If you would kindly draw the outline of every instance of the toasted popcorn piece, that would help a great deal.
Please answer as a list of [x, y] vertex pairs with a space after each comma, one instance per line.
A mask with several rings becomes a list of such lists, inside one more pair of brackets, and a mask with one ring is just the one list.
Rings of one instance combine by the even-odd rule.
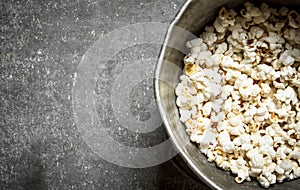
[[284, 174], [281, 175], [277, 175], [277, 180], [280, 184], [281, 183], [286, 179], [286, 175], [282, 175]]
[[236, 176], [235, 180], [237, 183], [241, 183], [248, 178], [249, 178], [248, 168], [244, 167], [245, 168], [240, 168], [237, 173], [237, 178]]
[[200, 72], [201, 72], [201, 68], [197, 65], [195, 64], [189, 63], [185, 65], [184, 72], [187, 76], [189, 76], [195, 73]]
[[236, 14], [235, 11], [231, 9], [230, 11], [227, 11], [225, 7], [223, 7], [219, 12], [219, 17], [218, 17], [221, 21], [222, 25], [226, 26], [227, 27], [229, 25], [234, 25], [235, 20], [234, 16], [235, 18]]

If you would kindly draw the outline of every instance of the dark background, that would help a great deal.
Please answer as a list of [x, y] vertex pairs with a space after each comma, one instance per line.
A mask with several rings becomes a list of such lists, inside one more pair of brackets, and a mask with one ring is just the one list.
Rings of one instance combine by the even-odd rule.
[[[28, 189], [32, 190], [55, 189], [196, 189], [207, 189], [187, 177], [178, 170], [171, 161], [162, 164], [154, 167], [139, 169], [124, 168], [110, 163], [102, 159], [97, 155], [86, 145], [76, 127], [73, 116], [72, 105], [72, 88], [75, 72], [81, 58], [91, 45], [104, 35], [115, 29], [139, 22], [158, 22], [169, 23], [174, 17], [185, 0], [147, 0], [141, 1], [135, 0], [119, 1], [95, 0], [1, 0], [1, 30], [0, 99], [0, 190], [7, 190]], [[124, 144], [139, 147], [145, 147], [155, 145], [167, 139], [163, 126], [146, 135], [134, 134], [125, 129], [119, 129], [118, 122], [107, 122], [107, 127], [111, 128], [110, 133], [113, 137]], [[161, 46], [146, 44], [128, 49], [115, 56], [110, 65], [106, 65], [106, 73], [99, 73], [99, 82], [101, 87], [101, 76], [113, 81], [115, 65], [123, 60], [137, 58], [157, 57]], [[132, 113], [142, 120], [147, 120], [147, 108], [148, 100], [153, 98], [153, 87], [147, 82], [133, 89], [131, 94], [132, 102]], [[105, 110], [98, 109], [99, 116], [105, 116]], [[145, 84], [150, 85], [150, 89], [145, 90]], [[142, 107], [135, 107], [139, 101]], [[105, 93], [102, 88], [98, 93]], [[141, 99], [143, 93], [147, 95]]]

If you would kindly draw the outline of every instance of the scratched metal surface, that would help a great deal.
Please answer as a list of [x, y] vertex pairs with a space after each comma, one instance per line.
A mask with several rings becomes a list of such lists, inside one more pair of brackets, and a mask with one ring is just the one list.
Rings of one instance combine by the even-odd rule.
[[[102, 159], [90, 149], [83, 140], [75, 125], [72, 108], [72, 86], [76, 69], [84, 53], [100, 38], [111, 31], [130, 24], [155, 21], [169, 23], [183, 4], [183, 0], [126, 1], [82, 0], [25, 0], [13, 0], [9, 1], [1, 1], [1, 23], [0, 102], [0, 189], [6, 190], [31, 189], [157, 189], [208, 189], [187, 178], [169, 161], [154, 167], [139, 169], [124, 168], [110, 163]], [[119, 127], [118, 123], [110, 120], [105, 120], [111, 135], [120, 142], [129, 146], [144, 147], [152, 146], [161, 142], [167, 138], [163, 126], [148, 134], [138, 134]], [[156, 45], [146, 44], [129, 48], [116, 55], [105, 68], [105, 72], [99, 74], [99, 83], [112, 81], [117, 74], [116, 66], [121, 62], [117, 60], [129, 61], [133, 58], [147, 58], [159, 56], [160, 46]], [[138, 85], [132, 91], [132, 112], [137, 118], [146, 120], [148, 116], [147, 109], [148, 102], [153, 98], [152, 82], [148, 82], [149, 88], [145, 88], [145, 84]], [[107, 118], [112, 109], [108, 107], [104, 111], [99, 108], [99, 118]], [[110, 93], [104, 89], [96, 89], [97, 93]]]

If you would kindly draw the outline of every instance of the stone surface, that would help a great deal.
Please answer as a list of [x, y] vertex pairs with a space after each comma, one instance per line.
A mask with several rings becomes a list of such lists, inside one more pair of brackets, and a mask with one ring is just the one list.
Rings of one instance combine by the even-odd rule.
[[[102, 159], [86, 145], [77, 129], [73, 116], [72, 103], [72, 89], [77, 67], [86, 51], [100, 38], [111, 31], [127, 25], [142, 22], [161, 22], [168, 23], [172, 20], [184, 1], [180, 0], [152, 1], [147, 0], [141, 1], [135, 0], [119, 1], [89, 0], [11, 0], [1, 2], [1, 23], [0, 104], [1, 108], [0, 117], [0, 190], [17, 189], [39, 190], [48, 189], [190, 189], [208, 188], [187, 177], [176, 168], [172, 161], [148, 168], [136, 169], [121, 167]], [[146, 44], [133, 47], [120, 52], [107, 66], [105, 71], [99, 73], [99, 86], [95, 91], [101, 95], [109, 91], [101, 88], [101, 84], [105, 78], [108, 83], [113, 81], [113, 77], [118, 74], [118, 63], [134, 58], [152, 58], [158, 56], [160, 46]], [[165, 130], [161, 127], [150, 133], [144, 134], [138, 134], [119, 127], [118, 122], [106, 120], [107, 127], [114, 138], [125, 145], [139, 147], [149, 147], [164, 141], [166, 137]], [[153, 89], [151, 81], [144, 81], [131, 90], [130, 94], [132, 114], [141, 121], [149, 119], [147, 107], [153, 98]], [[98, 107], [99, 118], [107, 116], [109, 108]]]

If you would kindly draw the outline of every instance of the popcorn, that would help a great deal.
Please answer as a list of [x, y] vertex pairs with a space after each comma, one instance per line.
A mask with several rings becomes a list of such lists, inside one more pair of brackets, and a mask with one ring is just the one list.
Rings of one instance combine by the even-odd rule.
[[203, 41], [209, 46], [210, 46], [217, 41], [217, 35], [215, 33], [211, 32], [205, 32], [201, 35], [203, 35]]
[[227, 43], [224, 42], [222, 43], [218, 45], [217, 46], [217, 50], [216, 48], [215, 54], [222, 54], [226, 52], [228, 48], [228, 47]]
[[286, 173], [286, 171], [290, 171], [292, 168], [292, 164], [291, 160], [285, 160], [281, 162], [280, 166]]
[[268, 188], [270, 184], [266, 177], [265, 177], [262, 175], [261, 175], [257, 178], [260, 183], [264, 188]]
[[225, 131], [222, 131], [219, 135], [219, 141], [222, 147], [223, 151], [223, 152], [227, 153], [231, 153], [233, 151], [234, 145], [232, 141], [230, 140], [230, 136], [228, 132], [224, 130]]
[[221, 33], [225, 32], [226, 28], [228, 25], [229, 24], [224, 23], [221, 19], [217, 18], [213, 25], [217, 32]]
[[287, 104], [293, 103], [291, 104], [295, 105], [298, 101], [297, 94], [294, 90], [294, 89], [288, 86], [285, 90], [279, 89], [276, 93], [275, 95], [274, 93], [275, 98], [281, 101], [286, 103]]
[[294, 28], [299, 28], [300, 26], [300, 15], [294, 10], [293, 10], [288, 13], [288, 17], [289, 23], [288, 22], [289, 26], [290, 26]]
[[225, 170], [230, 170], [230, 163], [227, 161], [223, 161], [220, 163], [220, 167]]
[[189, 76], [193, 74], [201, 71], [201, 68], [200, 67], [196, 65], [191, 63], [187, 63], [185, 66], [184, 73]]
[[194, 47], [199, 46], [203, 43], [203, 39], [199, 38], [195, 38], [197, 39], [194, 39], [190, 41], [187, 42], [186, 45], [187, 48], [191, 48]]
[[291, 51], [291, 55], [296, 61], [300, 61], [300, 50], [298, 49], [294, 49]]
[[200, 144], [200, 148], [202, 152], [208, 148], [210, 147], [208, 146], [215, 144], [217, 142], [216, 139], [216, 135], [211, 128], [207, 128], [204, 132], [202, 136], [201, 141], [197, 142]]
[[212, 106], [213, 103], [211, 102], [207, 102], [207, 104], [206, 102], [202, 108], [202, 111], [204, 116], [209, 116], [211, 114]]
[[261, 169], [264, 165], [264, 161], [262, 153], [261, 155], [258, 149], [256, 147], [255, 149], [249, 150], [246, 155], [247, 155], [247, 156], [250, 160], [250, 162], [249, 163], [252, 168]]
[[[264, 33], [264, 30], [260, 27], [256, 26], [252, 26], [250, 29], [250, 34], [249, 32], [250, 39], [256, 39], [254, 38], [258, 39], [262, 37]], [[258, 22], [257, 20], [256, 22]]]
[[293, 169], [294, 173], [294, 178], [296, 178], [300, 177], [300, 167], [297, 167], [294, 171]]
[[180, 119], [182, 122], [186, 122], [191, 116], [192, 114], [190, 110], [181, 109], [179, 112], [180, 112]]
[[229, 124], [234, 127], [235, 127], [241, 124], [241, 121], [239, 117], [237, 116], [233, 116], [235, 117], [231, 117], [229, 120]]
[[300, 40], [300, 38], [299, 29], [289, 28], [290, 29], [285, 29], [283, 35], [284, 33], [284, 38], [288, 40], [291, 44], [295, 44], [293, 43], [299, 44]]
[[274, 146], [267, 145], [263, 145], [262, 147], [261, 145], [260, 151], [261, 149], [261, 153], [267, 155], [270, 159], [274, 159], [276, 155], [276, 153], [273, 147]]
[[299, 14], [295, 11], [283, 7], [279, 10], [274, 9], [263, 3], [259, 8], [246, 1], [245, 6], [238, 14], [233, 10], [221, 9], [217, 18], [212, 26], [207, 26], [199, 38], [190, 41], [185, 44], [192, 52], [184, 58], [184, 70], [179, 83], [175, 90], [177, 96], [176, 103], [179, 107], [180, 121], [185, 123], [186, 131], [190, 136], [191, 141], [197, 143], [202, 153], [206, 155], [210, 162], [214, 161], [218, 167], [230, 171], [236, 176], [234, 181], [241, 183], [256, 178], [262, 186], [266, 188], [277, 182], [281, 182], [286, 179], [300, 178], [300, 104], [299, 100], [300, 96], [300, 39]]
[[281, 63], [286, 66], [290, 66], [290, 65], [294, 64], [295, 59], [291, 56], [291, 51], [289, 50], [285, 50], [280, 56], [278, 61], [280, 62], [278, 63]]

